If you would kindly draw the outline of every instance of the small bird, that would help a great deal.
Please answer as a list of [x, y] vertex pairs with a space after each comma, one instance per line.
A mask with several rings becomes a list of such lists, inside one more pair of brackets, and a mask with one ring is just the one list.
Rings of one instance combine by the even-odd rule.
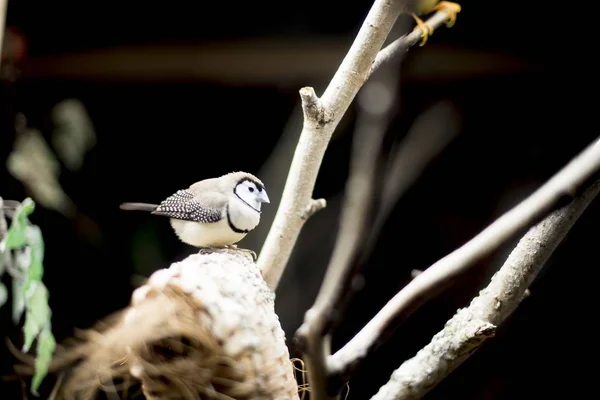
[[415, 7], [415, 12], [411, 13], [417, 24], [417, 28], [420, 28], [422, 32], [422, 41], [420, 46], [423, 46], [426, 42], [429, 36], [433, 34], [433, 28], [421, 20], [418, 16], [432, 13], [435, 11], [445, 10], [450, 16], [447, 25], [448, 27], [452, 27], [456, 20], [457, 13], [461, 11], [461, 6], [457, 3], [447, 1], [433, 0], [416, 0]]
[[207, 179], [192, 184], [189, 188], [179, 190], [164, 200], [159, 205], [143, 203], [122, 203], [119, 207], [123, 210], [132, 210], [149, 211], [153, 214], [170, 218], [170, 223], [176, 234], [181, 241], [192, 246], [201, 248], [222, 247], [233, 247], [260, 223], [261, 203], [270, 203], [264, 184], [255, 176], [246, 172], [232, 172], [219, 177]]

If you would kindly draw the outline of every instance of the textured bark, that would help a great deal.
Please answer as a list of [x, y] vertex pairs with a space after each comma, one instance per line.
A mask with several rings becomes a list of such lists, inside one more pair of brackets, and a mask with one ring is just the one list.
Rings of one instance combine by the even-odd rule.
[[440, 382], [462, 363], [489, 337], [493, 335], [497, 326], [505, 320], [518, 306], [527, 293], [527, 289], [557, 247], [600, 190], [600, 181], [597, 181], [568, 205], [554, 212], [532, 228], [524, 235], [498, 272], [493, 276], [489, 285], [480, 292], [479, 296], [473, 299], [468, 307], [459, 310], [432, 339], [430, 343], [417, 353], [413, 358], [406, 361], [392, 374], [391, 378], [372, 399], [377, 400], [400, 400], [419, 399]]
[[224, 249], [204, 254], [194, 254], [166, 269], [156, 271], [145, 284], [134, 291], [131, 304], [117, 319], [116, 323], [103, 332], [88, 332], [84, 344], [70, 351], [83, 355], [84, 362], [77, 366], [61, 391], [68, 398], [89, 398], [102, 386], [119, 379], [141, 382], [142, 390], [148, 399], [195, 399], [199, 397], [207, 399], [298, 399], [298, 390], [283, 331], [274, 310], [274, 294], [267, 286], [251, 257], [243, 251]]

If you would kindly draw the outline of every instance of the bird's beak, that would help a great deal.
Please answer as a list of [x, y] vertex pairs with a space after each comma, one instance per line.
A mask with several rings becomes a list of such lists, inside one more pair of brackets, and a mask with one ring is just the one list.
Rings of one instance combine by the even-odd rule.
[[267, 194], [265, 190], [264, 190], [260, 192], [259, 197], [260, 202], [265, 203], [270, 203], [270, 201]]

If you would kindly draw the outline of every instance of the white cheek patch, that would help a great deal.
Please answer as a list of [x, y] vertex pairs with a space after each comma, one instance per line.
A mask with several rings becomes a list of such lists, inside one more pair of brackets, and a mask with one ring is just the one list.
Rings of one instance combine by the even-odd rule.
[[255, 195], [249, 191], [248, 186], [245, 184], [240, 184], [242, 185], [238, 185], [237, 192], [238, 196], [243, 200], [249, 204], [253, 206], [254, 206], [255, 200]]

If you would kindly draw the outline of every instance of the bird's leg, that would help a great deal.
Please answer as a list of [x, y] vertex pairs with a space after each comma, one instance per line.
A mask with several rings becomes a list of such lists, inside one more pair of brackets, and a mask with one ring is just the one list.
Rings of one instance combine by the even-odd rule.
[[452, 27], [456, 21], [457, 15], [461, 10], [461, 6], [457, 3], [446, 1], [440, 1], [431, 11], [445, 11], [449, 16], [449, 20], [446, 25], [448, 27]]
[[427, 24], [414, 13], [412, 13], [412, 15], [416, 22], [417, 26], [414, 30], [419, 29], [422, 31], [422, 36], [421, 34], [422, 40], [419, 46], [424, 46], [427, 41], [428, 37], [432, 35], [434, 30], [431, 26]]

